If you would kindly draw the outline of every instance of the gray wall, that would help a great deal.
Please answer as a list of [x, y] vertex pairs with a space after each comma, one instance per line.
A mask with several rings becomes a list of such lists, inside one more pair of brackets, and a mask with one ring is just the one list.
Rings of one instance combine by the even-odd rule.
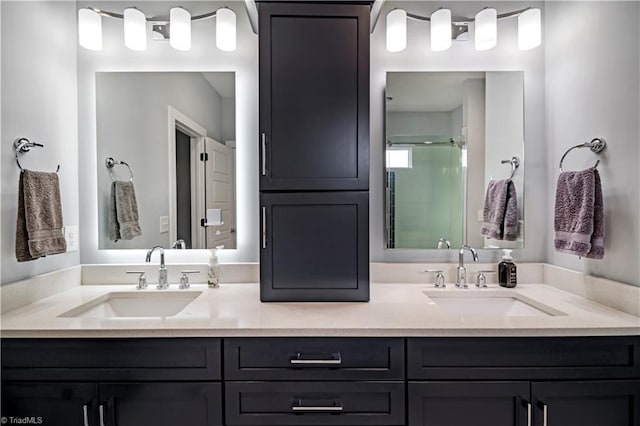
[[0, 5], [1, 15], [1, 84], [2, 88], [1, 137], [1, 199], [0, 220], [2, 232], [0, 249], [2, 266], [1, 281], [6, 283], [78, 264], [79, 252], [66, 253], [24, 263], [17, 263], [15, 256], [15, 237], [19, 170], [14, 160], [13, 141], [21, 136], [43, 143], [45, 148], [36, 148], [21, 157], [23, 166], [30, 169], [47, 171], [54, 170], [57, 164], [61, 164], [60, 179], [64, 224], [69, 225], [78, 225], [77, 120], [76, 35], [75, 2], [23, 2], [1, 1]]
[[[548, 225], [549, 218], [539, 212], [547, 211], [549, 190], [539, 184], [547, 179], [546, 157], [544, 99], [544, 44], [539, 48], [523, 52], [517, 49], [517, 19], [502, 20], [498, 27], [498, 46], [492, 50], [479, 52], [474, 49], [473, 41], [453, 45], [451, 49], [444, 52], [432, 52], [429, 45], [428, 24], [416, 21], [408, 21], [408, 44], [406, 50], [396, 53], [387, 52], [385, 46], [385, 16], [392, 8], [402, 8], [417, 14], [428, 15], [441, 6], [451, 8], [455, 15], [473, 16], [483, 6], [494, 6], [500, 12], [516, 10], [522, 7], [522, 2], [461, 2], [395, 1], [385, 4], [378, 24], [371, 38], [371, 125], [370, 220], [370, 248], [372, 261], [456, 261], [458, 252], [414, 250], [384, 250], [384, 156], [384, 90], [387, 72], [396, 71], [489, 71], [522, 70], [525, 76], [525, 155], [527, 159], [525, 214], [528, 229], [545, 229]], [[514, 251], [515, 261], [545, 261], [547, 236], [543, 233], [528, 236], [524, 249]], [[481, 260], [492, 261], [500, 258], [494, 251], [482, 251]], [[544, 5], [539, 2], [531, 2], [526, 5], [544, 9]]]
[[[546, 44], [546, 98], [548, 161], [547, 188], [554, 188], [559, 171], [557, 162], [568, 147], [599, 137], [605, 138], [610, 145], [601, 157], [599, 169], [602, 180], [605, 209], [605, 258], [601, 260], [589, 260], [555, 252], [553, 245], [553, 191], [547, 191], [547, 233], [546, 256], [549, 263], [640, 286], [640, 200], [639, 181], [640, 131], [639, 127], [640, 35], [638, 21], [640, 14], [640, 2], [549, 2], [544, 25]], [[567, 169], [580, 169], [593, 164], [594, 154], [583, 148], [580, 152], [572, 151], [566, 162]]]
[[[256, 140], [258, 133], [258, 114], [257, 37], [251, 30], [243, 2], [194, 2], [179, 3], [194, 15], [209, 12], [224, 6], [232, 8], [237, 14], [237, 50], [233, 52], [223, 52], [215, 47], [215, 19], [192, 23], [192, 47], [190, 51], [182, 52], [171, 48], [169, 43], [148, 41], [148, 49], [144, 52], [134, 52], [123, 46], [122, 21], [103, 18], [103, 37], [104, 49], [100, 52], [94, 52], [78, 47], [78, 74], [79, 138], [82, 142], [79, 146], [79, 173], [83, 178], [80, 183], [80, 215], [83, 237], [81, 243], [81, 263], [136, 263], [144, 260], [144, 250], [99, 250], [99, 236], [97, 183], [99, 174], [104, 172], [103, 162], [97, 163], [96, 138], [96, 118], [95, 73], [102, 71], [192, 71], [207, 72], [224, 71], [235, 72], [236, 82], [236, 125], [237, 189], [237, 228], [238, 250], [221, 250], [218, 255], [221, 262], [258, 262], [258, 178], [257, 174], [258, 154]], [[120, 13], [125, 7], [136, 6], [148, 16], [166, 16], [175, 2], [148, 1], [120, 2], [91, 2], [79, 1], [77, 7], [91, 6]], [[167, 254], [167, 262], [207, 262], [208, 250], [176, 250]], [[154, 163], [159, 167], [165, 167], [166, 162]]]
[[[189, 73], [181, 72], [171, 73], [159, 72], [117, 73], [100, 73], [96, 75], [97, 93], [97, 157], [95, 161], [98, 168], [98, 199], [100, 247], [104, 249], [149, 248], [158, 245], [170, 248], [169, 232], [160, 233], [159, 224], [160, 216], [169, 216], [169, 185], [168, 106], [173, 107], [206, 129], [208, 136], [220, 141], [222, 137], [221, 117], [222, 113], [221, 97], [201, 73], [193, 72]], [[108, 237], [108, 215], [111, 180], [108, 169], [104, 165], [105, 157], [111, 157], [128, 162], [133, 171], [142, 235], [131, 240], [110, 241]], [[128, 178], [128, 172], [124, 166], [114, 168], [115, 177]]]

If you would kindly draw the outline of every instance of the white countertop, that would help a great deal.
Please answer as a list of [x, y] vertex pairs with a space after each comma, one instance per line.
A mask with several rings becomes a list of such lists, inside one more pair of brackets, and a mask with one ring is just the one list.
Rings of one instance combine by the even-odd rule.
[[[78, 306], [110, 292], [137, 291], [132, 285], [87, 285], [79, 286], [4, 314], [0, 318], [2, 337], [182, 337], [279, 336], [360, 336], [365, 337], [388, 336], [406, 337], [423, 336], [577, 336], [640, 335], [640, 318], [616, 310], [545, 284], [521, 284], [515, 289], [509, 290], [493, 285], [483, 291], [472, 286], [467, 290], [456, 289], [451, 283], [445, 290], [438, 290], [427, 284], [371, 284], [371, 299], [369, 303], [260, 303], [258, 284], [241, 284], [233, 283], [210, 289], [203, 285], [192, 285], [190, 291], [202, 291], [201, 295], [174, 317], [120, 318], [62, 318], [58, 316]], [[546, 305], [565, 314], [560, 316], [525, 316], [497, 317], [452, 314], [445, 312], [422, 292], [426, 291], [465, 292], [513, 292]], [[151, 286], [145, 292], [158, 292]]]

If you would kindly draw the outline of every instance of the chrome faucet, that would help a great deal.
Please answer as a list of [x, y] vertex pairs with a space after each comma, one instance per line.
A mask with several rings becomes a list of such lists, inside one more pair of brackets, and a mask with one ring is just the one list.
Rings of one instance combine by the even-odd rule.
[[442, 249], [444, 245], [448, 249], [452, 248], [451, 247], [451, 245], [450, 241], [444, 238], [440, 238], [438, 241], [437, 245], [437, 249]]
[[185, 249], [187, 248], [184, 239], [179, 239], [172, 244], [172, 249]]
[[147, 252], [146, 259], [147, 264], [151, 261], [151, 257], [154, 251], [158, 249], [160, 253], [160, 258], [159, 279], [157, 289], [161, 290], [169, 288], [167, 277], [167, 270], [165, 264], [164, 249], [160, 246], [155, 246]]
[[457, 276], [456, 287], [465, 289], [468, 288], [466, 282], [466, 269], [464, 266], [464, 253], [465, 249], [470, 251], [475, 262], [478, 262], [478, 258], [477, 253], [475, 249], [467, 245], [462, 245], [459, 250], [459, 265], [457, 269]]

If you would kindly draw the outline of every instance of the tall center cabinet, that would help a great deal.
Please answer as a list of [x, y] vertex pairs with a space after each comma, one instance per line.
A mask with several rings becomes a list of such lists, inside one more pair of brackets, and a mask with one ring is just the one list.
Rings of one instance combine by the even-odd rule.
[[264, 1], [258, 3], [259, 25], [260, 195], [260, 276], [262, 301], [369, 301], [369, 30], [370, 8], [368, 2], [305, 3]]

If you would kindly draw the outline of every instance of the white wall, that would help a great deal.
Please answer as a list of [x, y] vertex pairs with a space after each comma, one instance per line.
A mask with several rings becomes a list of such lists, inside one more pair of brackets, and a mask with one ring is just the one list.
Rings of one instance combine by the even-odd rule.
[[13, 140], [23, 137], [43, 143], [45, 148], [36, 148], [21, 157], [23, 166], [35, 170], [54, 170], [57, 164], [61, 164], [60, 179], [64, 225], [78, 225], [77, 120], [76, 37], [75, 3], [62, 1], [52, 2], [23, 2], [1, 1], [0, 5], [1, 11], [1, 50], [2, 122], [0, 154], [2, 163], [0, 220], [2, 235], [0, 250], [2, 263], [1, 282], [6, 283], [78, 264], [80, 255], [76, 252], [51, 256], [31, 262], [17, 263], [15, 256], [15, 236], [17, 209], [19, 171], [14, 159]]
[[[385, 46], [385, 15], [396, 6], [421, 15], [428, 15], [441, 6], [451, 8], [454, 15], [472, 16], [485, 6], [496, 7], [499, 13], [522, 8], [522, 2], [434, 2], [422, 1], [418, 2], [392, 1], [385, 4], [378, 24], [371, 38], [371, 121], [370, 126], [371, 146], [370, 199], [370, 247], [372, 261], [456, 261], [458, 252], [415, 250], [384, 250], [384, 163], [383, 159], [384, 92], [387, 71], [524, 71], [525, 89], [525, 153], [527, 164], [525, 214], [528, 227], [532, 229], [545, 229], [549, 220], [543, 213], [547, 211], [548, 199], [548, 189], [539, 184], [546, 179], [546, 149], [544, 127], [544, 45], [530, 51], [520, 52], [517, 47], [517, 20], [511, 19], [500, 21], [498, 29], [498, 46], [492, 50], [480, 52], [475, 50], [472, 41], [461, 44], [455, 44], [446, 52], [432, 52], [429, 46], [428, 23], [413, 21], [408, 21], [408, 44], [405, 51], [396, 53], [387, 52]], [[524, 249], [514, 251], [515, 261], [544, 261], [548, 235], [540, 233], [528, 236]], [[482, 251], [481, 256], [484, 260], [491, 261], [498, 259], [497, 253], [490, 251]], [[543, 3], [531, 2], [526, 5], [543, 8]]]
[[[238, 250], [221, 250], [219, 257], [221, 262], [258, 261], [258, 152], [257, 147], [258, 123], [258, 84], [257, 37], [251, 30], [243, 2], [185, 2], [180, 4], [194, 15], [211, 11], [227, 5], [237, 13], [238, 43], [236, 52], [222, 52], [215, 47], [215, 19], [192, 23], [192, 47], [190, 51], [182, 52], [172, 49], [167, 42], [148, 42], [148, 49], [144, 52], [129, 51], [123, 44], [122, 21], [103, 18], [104, 49], [98, 53], [78, 48], [79, 152], [79, 173], [83, 178], [80, 184], [80, 212], [82, 239], [81, 263], [101, 263], [140, 262], [144, 260], [144, 252], [140, 250], [98, 250], [98, 238], [97, 167], [96, 126], [95, 71], [232, 71], [236, 73], [236, 115], [237, 189], [237, 228]], [[113, 2], [78, 2], [78, 8], [88, 5], [119, 13], [127, 7], [136, 6], [148, 16], [167, 16], [170, 8], [177, 5], [173, 2], [138, 1], [133, 3]], [[206, 262], [208, 253], [203, 250], [173, 251], [167, 255], [167, 262]], [[164, 162], [157, 167], [166, 167]]]
[[[220, 95], [200, 72], [183, 73], [142, 72], [138, 73], [97, 73], [97, 144], [98, 189], [99, 233], [100, 248], [107, 249], [149, 248], [158, 245], [169, 248], [173, 242], [168, 232], [160, 233], [160, 216], [170, 216], [169, 192], [165, 189], [170, 187], [168, 132], [169, 110], [170, 106], [205, 128], [208, 136], [218, 141], [222, 141], [222, 108]], [[110, 192], [112, 180], [104, 162], [107, 157], [126, 161], [132, 169], [138, 204], [139, 218], [142, 234], [132, 240], [110, 241], [108, 235]], [[112, 171], [117, 178], [128, 178], [129, 173], [125, 166], [116, 166]]]
[[[553, 245], [553, 224], [554, 190], [547, 191], [547, 242], [545, 246], [549, 263], [640, 286], [640, 200], [638, 159], [640, 155], [639, 105], [640, 93], [640, 34], [638, 25], [640, 2], [549, 2], [544, 23], [545, 39], [554, 41], [546, 44], [546, 109], [548, 154], [547, 159], [549, 166], [546, 187], [554, 188], [559, 171], [558, 162], [568, 147], [600, 136], [609, 143], [607, 150], [600, 156], [601, 162], [598, 169], [601, 174], [605, 209], [605, 258], [601, 260], [589, 260], [555, 252]], [[584, 149], [579, 152], [572, 151], [565, 164], [567, 169], [579, 169], [593, 164], [594, 156], [589, 150]]]

